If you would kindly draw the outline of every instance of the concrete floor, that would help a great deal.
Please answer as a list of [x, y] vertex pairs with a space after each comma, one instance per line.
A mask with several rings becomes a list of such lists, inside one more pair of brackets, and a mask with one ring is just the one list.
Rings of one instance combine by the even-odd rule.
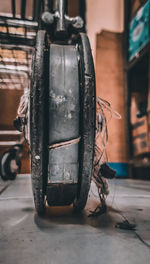
[[39, 218], [35, 212], [32, 197], [31, 184], [29, 175], [18, 176], [16, 181], [9, 183], [10, 185], [6, 186], [7, 183], [0, 182], [0, 188], [1, 192], [0, 199], [0, 263], [5, 264], [29, 264], [33, 263], [40, 264], [106, 264], [150, 264], [150, 249], [139, 240], [134, 231], [121, 230], [114, 227], [116, 222], [123, 221], [122, 214], [131, 222], [137, 225], [137, 232], [146, 242], [150, 244], [150, 182], [146, 181], [132, 180], [111, 180], [109, 184], [110, 188], [110, 194], [107, 201], [109, 207], [107, 213], [96, 218], [88, 218], [89, 210], [95, 209], [99, 201], [96, 196], [96, 187], [92, 185], [87, 205], [85, 211], [80, 215], [74, 215], [72, 207], [58, 208], [48, 208], [45, 218]]

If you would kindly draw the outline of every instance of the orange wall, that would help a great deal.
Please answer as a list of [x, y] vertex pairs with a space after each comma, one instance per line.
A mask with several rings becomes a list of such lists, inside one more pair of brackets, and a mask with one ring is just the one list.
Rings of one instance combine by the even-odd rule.
[[87, 33], [89, 37], [91, 43], [92, 51], [94, 56], [96, 72], [97, 95], [111, 103], [113, 109], [117, 111], [121, 114], [122, 118], [121, 120], [112, 119], [108, 125], [108, 141], [107, 150], [108, 158], [109, 162], [126, 162], [126, 148], [125, 125], [125, 114], [124, 75], [122, 45], [122, 40], [123, 24], [124, 16], [123, 18], [124, 8], [124, 0], [87, 0]]
[[111, 104], [112, 108], [118, 112], [122, 117], [120, 120], [111, 117], [108, 110], [104, 111], [106, 115], [108, 123], [108, 138], [107, 153], [109, 162], [126, 162], [127, 158], [126, 157], [126, 147], [125, 124], [125, 108], [124, 77], [123, 58], [122, 49], [122, 45], [123, 37], [121, 33], [115, 33], [108, 31], [103, 31], [97, 35], [96, 64], [96, 70], [97, 96], [106, 100]]
[[[0, 12], [8, 13], [12, 13], [11, 10], [11, 0], [0, 0], [1, 5], [0, 6]], [[31, 5], [32, 7], [33, 0], [26, 0], [26, 4], [27, 2], [26, 7], [27, 5], [26, 11], [26, 15], [28, 16], [32, 16], [32, 10]], [[21, 0], [16, 0], [16, 13], [19, 14], [20, 14], [20, 6]]]
[[87, 0], [87, 13], [86, 17], [87, 21], [87, 32], [90, 39], [92, 49], [94, 57], [95, 59], [96, 51], [95, 53], [96, 45], [96, 35], [98, 32], [99, 34], [102, 29], [111, 31], [116, 32], [122, 32], [123, 30], [123, 4], [124, 0]]

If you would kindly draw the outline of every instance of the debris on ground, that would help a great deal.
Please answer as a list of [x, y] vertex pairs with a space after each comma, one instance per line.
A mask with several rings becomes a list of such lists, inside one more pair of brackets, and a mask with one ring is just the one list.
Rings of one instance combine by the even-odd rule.
[[96, 217], [101, 215], [105, 213], [106, 213], [107, 209], [107, 206], [105, 202], [103, 205], [101, 204], [98, 205], [94, 211], [90, 211], [90, 215], [89, 213], [88, 217]]
[[136, 224], [132, 224], [127, 220], [122, 221], [124, 222], [120, 222], [116, 223], [115, 227], [120, 229], [129, 230], [135, 231], [136, 229]]

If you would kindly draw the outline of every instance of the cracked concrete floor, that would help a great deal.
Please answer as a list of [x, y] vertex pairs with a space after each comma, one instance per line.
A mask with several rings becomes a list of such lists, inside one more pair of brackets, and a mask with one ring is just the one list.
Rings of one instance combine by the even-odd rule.
[[137, 227], [136, 232], [145, 242], [150, 244], [150, 182], [137, 180], [113, 180], [109, 181], [110, 193], [107, 199], [108, 208], [107, 213], [95, 218], [88, 218], [89, 210], [94, 210], [98, 204], [99, 201], [97, 197], [96, 187], [92, 184], [88, 202], [85, 211], [80, 215], [74, 215], [72, 207], [54, 208], [48, 208], [45, 218], [39, 218], [35, 212], [33, 203], [31, 186], [30, 175], [19, 175], [16, 181], [9, 183], [0, 182], [0, 263], [5, 264], [29, 264], [33, 263], [40, 264], [106, 264], [150, 264], [150, 249], [139, 239], [134, 231], [123, 230], [115, 228], [115, 224], [124, 220], [122, 214], [132, 223], [136, 223]]

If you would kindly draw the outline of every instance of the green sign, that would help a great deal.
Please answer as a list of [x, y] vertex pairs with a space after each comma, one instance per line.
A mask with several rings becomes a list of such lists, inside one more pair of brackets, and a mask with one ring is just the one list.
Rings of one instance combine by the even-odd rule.
[[145, 5], [142, 7], [140, 9], [130, 23], [129, 30], [129, 60], [131, 60], [138, 54], [140, 50], [142, 50], [145, 45], [149, 42], [150, 38], [150, 1], [147, 1]]

